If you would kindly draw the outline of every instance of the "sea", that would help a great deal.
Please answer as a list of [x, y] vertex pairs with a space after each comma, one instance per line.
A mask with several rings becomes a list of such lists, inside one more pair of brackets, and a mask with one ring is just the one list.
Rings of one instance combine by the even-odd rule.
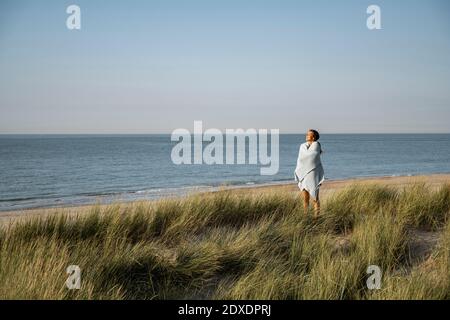
[[[0, 135], [0, 211], [104, 203], [139, 200], [184, 195], [201, 191], [217, 190], [225, 186], [233, 188], [275, 184], [294, 183], [294, 174], [299, 146], [305, 139], [304, 134], [281, 134], [279, 138], [279, 171], [273, 175], [261, 175], [262, 164], [179, 164], [174, 164], [171, 157], [172, 150], [178, 141], [171, 141], [171, 134], [150, 134], [146, 135]], [[409, 176], [438, 173], [450, 173], [450, 134], [322, 134], [320, 140], [323, 149], [322, 160], [326, 179], [331, 180], [362, 177], [389, 176]]]

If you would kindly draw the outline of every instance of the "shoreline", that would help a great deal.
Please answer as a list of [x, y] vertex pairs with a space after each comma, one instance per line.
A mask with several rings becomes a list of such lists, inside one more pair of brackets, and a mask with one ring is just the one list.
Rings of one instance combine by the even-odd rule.
[[[219, 192], [223, 191], [255, 193], [274, 191], [288, 192], [294, 194], [299, 191], [296, 183], [292, 181], [255, 185], [224, 186], [218, 187], [213, 190], [205, 190], [179, 195], [169, 196], [153, 199], [140, 199], [129, 201], [114, 201], [106, 203], [97, 203], [81, 205], [66, 205], [55, 207], [49, 207], [22, 209], [4, 211], [0, 211], [0, 224], [20, 218], [35, 216], [42, 216], [57, 213], [77, 214], [89, 211], [93, 207], [102, 207], [114, 204], [127, 205], [132, 205], [143, 202], [154, 202], [169, 199], [174, 199], [183, 198], [192, 195], [197, 194]], [[385, 176], [363, 177], [358, 177], [343, 179], [325, 180], [320, 190], [320, 194], [322, 199], [334, 192], [344, 188], [347, 186], [357, 184], [382, 184], [396, 187], [400, 187], [419, 182], [425, 183], [436, 187], [450, 182], [450, 173], [443, 173], [441, 174], [435, 174], [411, 176]]]

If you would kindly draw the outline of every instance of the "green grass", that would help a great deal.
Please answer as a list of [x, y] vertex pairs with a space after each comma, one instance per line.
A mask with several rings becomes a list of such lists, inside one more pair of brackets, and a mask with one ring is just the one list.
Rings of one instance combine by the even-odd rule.
[[[276, 192], [263, 192], [256, 194], [228, 191], [196, 195], [181, 199], [95, 207], [90, 212], [73, 217], [65, 214], [59, 214], [17, 222], [0, 231], [0, 298], [5, 299], [231, 299], [450, 299], [450, 184], [433, 191], [425, 185], [417, 184], [401, 190], [377, 185], [352, 186], [334, 194], [322, 202], [322, 216], [316, 219], [303, 213], [303, 207], [300, 197]], [[440, 240], [428, 259], [419, 263], [411, 261], [412, 252], [408, 244], [414, 229], [440, 233]], [[381, 290], [369, 290], [366, 285], [368, 265], [379, 265], [383, 273]], [[69, 265], [78, 265], [82, 271], [81, 290], [68, 290], [65, 283], [68, 276], [65, 271]]]

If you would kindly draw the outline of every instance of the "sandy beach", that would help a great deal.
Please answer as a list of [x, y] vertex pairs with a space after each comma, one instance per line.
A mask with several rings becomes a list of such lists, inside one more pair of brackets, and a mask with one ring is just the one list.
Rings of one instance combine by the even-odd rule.
[[[357, 178], [337, 180], [326, 180], [320, 190], [320, 195], [322, 200], [334, 192], [342, 189], [351, 185], [366, 184], [376, 184], [398, 188], [401, 188], [414, 183], [425, 183], [431, 187], [436, 188], [442, 185], [450, 182], [450, 174], [434, 174], [430, 175], [408, 176], [386, 177], [379, 177]], [[74, 214], [82, 214], [91, 210], [94, 205], [86, 205], [84, 206], [73, 206], [46, 208], [31, 209], [0, 212], [0, 224], [4, 225], [16, 220], [36, 216], [43, 216], [57, 213]], [[294, 194], [298, 192], [298, 186], [294, 183], [283, 183], [285, 184], [271, 185], [250, 186], [236, 187], [223, 187], [223, 190], [230, 190], [233, 192], [254, 193], [269, 192], [276, 191], [290, 193]], [[142, 201], [126, 202], [127, 205], [133, 205]], [[100, 204], [101, 207], [109, 204]], [[159, 201], [157, 200], [147, 200], [150, 201]]]

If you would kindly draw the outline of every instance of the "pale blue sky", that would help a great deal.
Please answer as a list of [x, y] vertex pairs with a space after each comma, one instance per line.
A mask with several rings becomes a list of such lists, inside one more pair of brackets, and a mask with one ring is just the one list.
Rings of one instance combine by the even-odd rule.
[[[105, 1], [97, 0], [61, 1], [2, 1], [0, 5], [0, 133], [168, 133], [177, 128], [193, 129], [193, 120], [203, 120], [205, 128], [279, 128], [282, 133], [302, 133], [308, 128], [315, 128], [324, 133], [385, 132], [450, 132], [450, 2], [443, 0], [348, 1], [218, 0]], [[81, 7], [82, 30], [72, 32], [66, 28], [66, 7], [74, 3]], [[382, 30], [371, 31], [366, 28], [366, 9], [371, 3], [381, 6]]]

